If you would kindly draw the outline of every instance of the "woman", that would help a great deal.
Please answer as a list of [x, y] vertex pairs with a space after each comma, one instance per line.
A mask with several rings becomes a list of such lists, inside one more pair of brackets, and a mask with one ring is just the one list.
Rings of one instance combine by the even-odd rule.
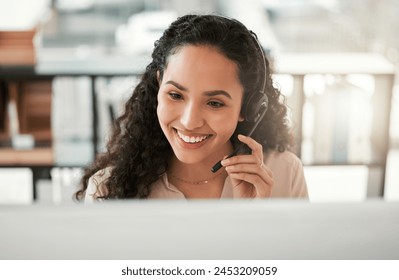
[[[175, 20], [155, 44], [151, 62], [125, 106], [125, 113], [118, 118], [111, 138], [107, 146], [107, 152], [99, 156], [91, 167], [87, 169], [82, 179], [82, 189], [76, 193], [77, 199], [83, 199], [87, 202], [106, 199], [143, 198], [235, 198], [308, 197], [301, 161], [289, 150], [291, 139], [287, 125], [286, 108], [280, 101], [282, 94], [273, 86], [270, 67], [254, 34], [238, 21], [215, 15], [188, 15]], [[253, 100], [264, 92], [268, 100], [267, 111], [251, 137], [244, 136], [254, 125], [253, 120], [248, 120], [248, 116], [256, 109]], [[242, 142], [249, 148], [249, 153], [226, 157]], [[214, 173], [210, 169], [221, 159], [222, 168]]]

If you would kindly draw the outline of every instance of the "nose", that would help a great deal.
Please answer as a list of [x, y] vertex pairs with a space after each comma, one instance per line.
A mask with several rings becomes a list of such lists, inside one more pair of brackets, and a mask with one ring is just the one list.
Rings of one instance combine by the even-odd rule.
[[203, 126], [204, 124], [204, 120], [203, 115], [201, 111], [201, 109], [199, 105], [194, 103], [190, 103], [185, 106], [181, 116], [181, 124], [188, 130], [192, 130]]

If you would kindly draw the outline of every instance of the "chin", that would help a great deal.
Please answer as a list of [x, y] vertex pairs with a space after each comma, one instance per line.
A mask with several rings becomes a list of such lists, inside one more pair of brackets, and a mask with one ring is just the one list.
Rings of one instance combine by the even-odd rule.
[[174, 153], [177, 159], [181, 162], [187, 164], [194, 164], [206, 161], [206, 160], [208, 157], [201, 153], [202, 154], [200, 154], [196, 152], [188, 152], [174, 151]]

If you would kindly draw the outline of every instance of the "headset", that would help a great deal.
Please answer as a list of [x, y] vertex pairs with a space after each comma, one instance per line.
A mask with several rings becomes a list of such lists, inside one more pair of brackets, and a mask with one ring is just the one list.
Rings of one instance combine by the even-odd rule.
[[[267, 111], [268, 107], [268, 97], [266, 93], [267, 74], [267, 70], [266, 57], [264, 53], [263, 49], [259, 41], [254, 34], [250, 32], [252, 37], [254, 38], [257, 45], [263, 61], [264, 70], [264, 74], [262, 86], [261, 90], [258, 92], [252, 93], [248, 99], [242, 111], [245, 117], [245, 120], [253, 124], [250, 130], [247, 134], [248, 137], [251, 137], [253, 133], [256, 129], [261, 121], [264, 117]], [[233, 152], [226, 157], [227, 158], [233, 157], [244, 150], [246, 146], [242, 141]], [[222, 166], [221, 161], [223, 160], [219, 160], [211, 169], [213, 173], [217, 172]], [[232, 19], [222, 16], [221, 17], [231, 20]]]

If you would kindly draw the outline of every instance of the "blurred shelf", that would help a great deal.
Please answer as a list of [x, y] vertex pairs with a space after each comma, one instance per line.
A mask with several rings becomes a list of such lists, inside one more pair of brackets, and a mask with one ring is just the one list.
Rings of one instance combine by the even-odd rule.
[[36, 148], [28, 150], [18, 150], [10, 148], [0, 148], [0, 167], [3, 166], [50, 166], [54, 164], [54, 155], [53, 150], [50, 146], [50, 148]]

